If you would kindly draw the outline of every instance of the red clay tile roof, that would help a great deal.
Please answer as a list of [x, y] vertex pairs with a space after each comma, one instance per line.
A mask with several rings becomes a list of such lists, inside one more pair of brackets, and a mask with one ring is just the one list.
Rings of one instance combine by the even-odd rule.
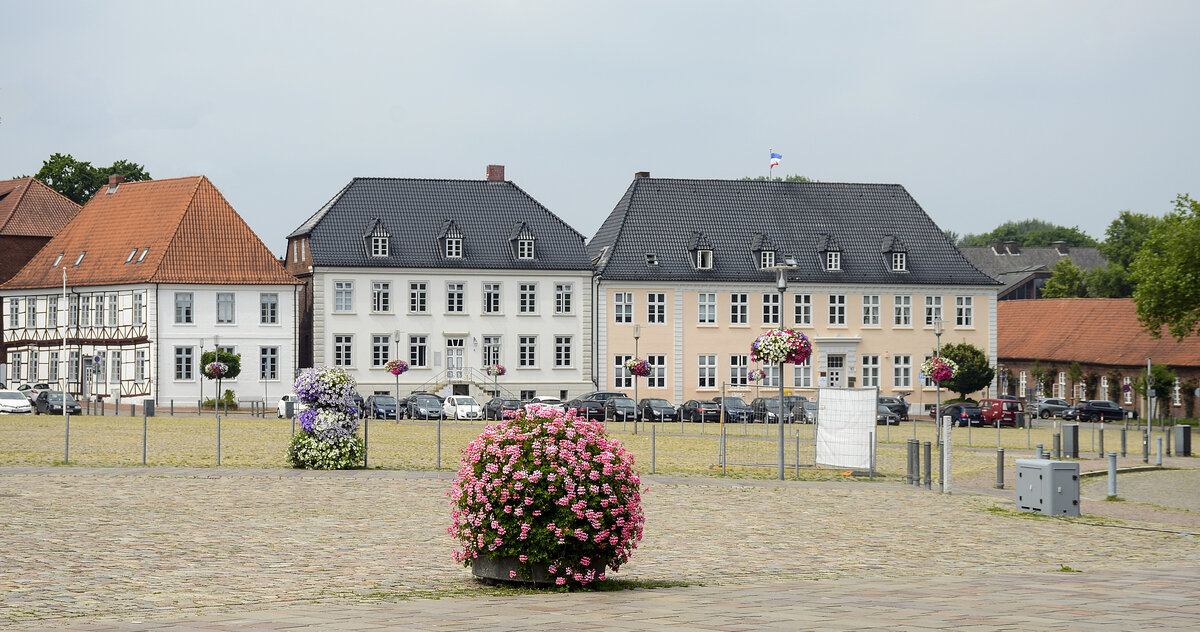
[[[0, 288], [13, 289], [56, 287], [62, 283], [62, 269], [67, 269], [67, 283], [73, 286], [152, 282], [222, 284], [298, 284], [205, 176], [123, 183], [110, 195], [107, 186], [101, 188], [76, 216], [25, 267]], [[53, 266], [60, 253], [63, 260]]]
[[1155, 340], [1146, 333], [1137, 319], [1135, 303], [1130, 299], [1101, 299], [1067, 298], [1062, 299], [1005, 300], [997, 302], [997, 350], [1000, 359], [1047, 360], [1129, 366], [1144, 366], [1147, 359], [1173, 366], [1200, 366], [1200, 338], [1192, 337], [1178, 343], [1168, 335]]
[[80, 206], [43, 183], [31, 177], [0, 181], [0, 235], [38, 236], [51, 237], [58, 233], [80, 210]]

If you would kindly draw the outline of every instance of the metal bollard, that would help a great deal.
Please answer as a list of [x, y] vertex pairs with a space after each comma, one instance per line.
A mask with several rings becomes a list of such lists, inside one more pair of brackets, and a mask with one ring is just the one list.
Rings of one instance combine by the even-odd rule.
[[997, 450], [997, 474], [996, 489], [1004, 489], [1004, 455], [1005, 451], [1003, 447], [999, 447]]
[[1117, 452], [1110, 452], [1108, 455], [1108, 497], [1115, 497], [1117, 493], [1116, 488], [1117, 462]]
[[1054, 433], [1052, 438], [1053, 440], [1053, 452], [1055, 460], [1060, 460], [1062, 456], [1061, 441], [1061, 433]]
[[65, 418], [65, 445], [64, 464], [69, 464], [69, 449], [70, 427], [70, 417], [69, 413], [64, 416]]
[[170, 416], [174, 417], [174, 405], [173, 400], [174, 399], [170, 400], [170, 409], [169, 407], [170, 412]]
[[1036, 444], [1036, 459], [1040, 460], [1045, 458], [1045, 456], [1043, 448], [1043, 444]]
[[143, 418], [143, 457], [142, 461], [143, 465], [147, 465], [147, 437], [148, 433], [147, 428], [147, 417], [144, 413]]
[[1103, 458], [1105, 453], [1104, 450], [1104, 424], [1101, 424], [1099, 430], [1098, 457]]
[[656, 426], [651, 425], [651, 446], [652, 450], [651, 459], [651, 474], [656, 474]]
[[369, 426], [370, 418], [363, 418], [364, 440], [363, 468], [368, 468], [368, 458], [369, 436]]
[[1142, 451], [1143, 463], [1149, 463], [1149, 431], [1142, 431]]
[[136, 416], [136, 404], [131, 404], [130, 407], [130, 416]]
[[1127, 457], [1127, 421], [1126, 426], [1122, 428], [1121, 433], [1121, 444], [1120, 457]]
[[914, 473], [915, 469], [914, 462], [914, 444], [917, 442], [913, 439], [907, 439], [906, 472], [905, 484], [914, 484]]
[[1166, 443], [1165, 454], [1167, 457], [1171, 457], [1171, 433], [1164, 431], [1164, 435]]
[[932, 479], [931, 474], [932, 450], [932, 443], [929, 441], [925, 441], [923, 445], [924, 457], [924, 485], [926, 490], [931, 490]]
[[219, 414], [217, 416], [217, 466], [221, 466], [221, 455], [222, 433], [221, 418]]
[[1160, 467], [1163, 465], [1163, 438], [1158, 436], [1157, 441], [1156, 465]]

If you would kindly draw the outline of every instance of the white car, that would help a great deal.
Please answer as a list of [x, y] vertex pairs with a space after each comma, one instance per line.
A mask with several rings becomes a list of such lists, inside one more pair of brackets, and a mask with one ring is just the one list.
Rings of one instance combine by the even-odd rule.
[[277, 414], [280, 419], [286, 417], [286, 402], [293, 402], [293, 414], [297, 415], [304, 410], [308, 408], [308, 405], [302, 401], [294, 394], [287, 394], [280, 398], [277, 407]]
[[468, 396], [447, 396], [443, 404], [443, 411], [447, 419], [477, 420], [483, 417], [481, 405], [472, 397]]
[[32, 408], [30, 400], [25, 395], [18, 391], [14, 390], [0, 390], [0, 413], [9, 414], [32, 414]]
[[535, 396], [526, 403], [525, 408], [527, 409], [535, 405], [539, 405], [543, 407], [550, 408], [559, 411], [565, 411], [564, 405], [559, 398], [550, 396]]

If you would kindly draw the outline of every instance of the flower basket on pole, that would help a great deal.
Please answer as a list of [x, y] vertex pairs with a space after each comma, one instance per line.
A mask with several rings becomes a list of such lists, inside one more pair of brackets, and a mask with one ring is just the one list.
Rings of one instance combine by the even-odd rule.
[[400, 399], [399, 388], [399, 376], [408, 371], [409, 367], [408, 363], [399, 359], [389, 360], [385, 365], [385, 369], [395, 376], [395, 397], [397, 401], [397, 411], [396, 418], [398, 423], [399, 417], [399, 403]]
[[646, 377], [650, 375], [652, 370], [649, 364], [643, 359], [634, 357], [626, 361], [624, 366], [634, 377]]
[[297, 397], [310, 406], [297, 416], [301, 431], [294, 435], [288, 449], [289, 459], [293, 467], [311, 469], [347, 469], [355, 466], [363, 460], [364, 442], [356, 433], [358, 426], [358, 417], [353, 408], [355, 381], [341, 368], [321, 367], [307, 370], [299, 376], [294, 386]]
[[751, 345], [751, 358], [758, 362], [772, 364], [779, 367], [779, 404], [778, 425], [779, 423], [777, 454], [779, 480], [783, 480], [785, 473], [785, 458], [784, 454], [785, 436], [785, 416], [784, 385], [782, 365], [787, 363], [798, 364], [805, 362], [810, 356], [812, 351], [811, 341], [804, 334], [795, 330], [782, 328], [766, 332], [758, 336]]

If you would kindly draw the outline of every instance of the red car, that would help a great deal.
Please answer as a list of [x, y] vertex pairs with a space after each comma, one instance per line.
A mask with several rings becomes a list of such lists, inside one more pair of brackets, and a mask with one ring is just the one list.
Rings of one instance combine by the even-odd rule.
[[1023, 412], [1022, 403], [1018, 400], [1006, 399], [986, 398], [979, 401], [979, 405], [982, 410], [982, 417], [984, 425], [996, 426], [994, 425], [1017, 427], [1017, 413]]

